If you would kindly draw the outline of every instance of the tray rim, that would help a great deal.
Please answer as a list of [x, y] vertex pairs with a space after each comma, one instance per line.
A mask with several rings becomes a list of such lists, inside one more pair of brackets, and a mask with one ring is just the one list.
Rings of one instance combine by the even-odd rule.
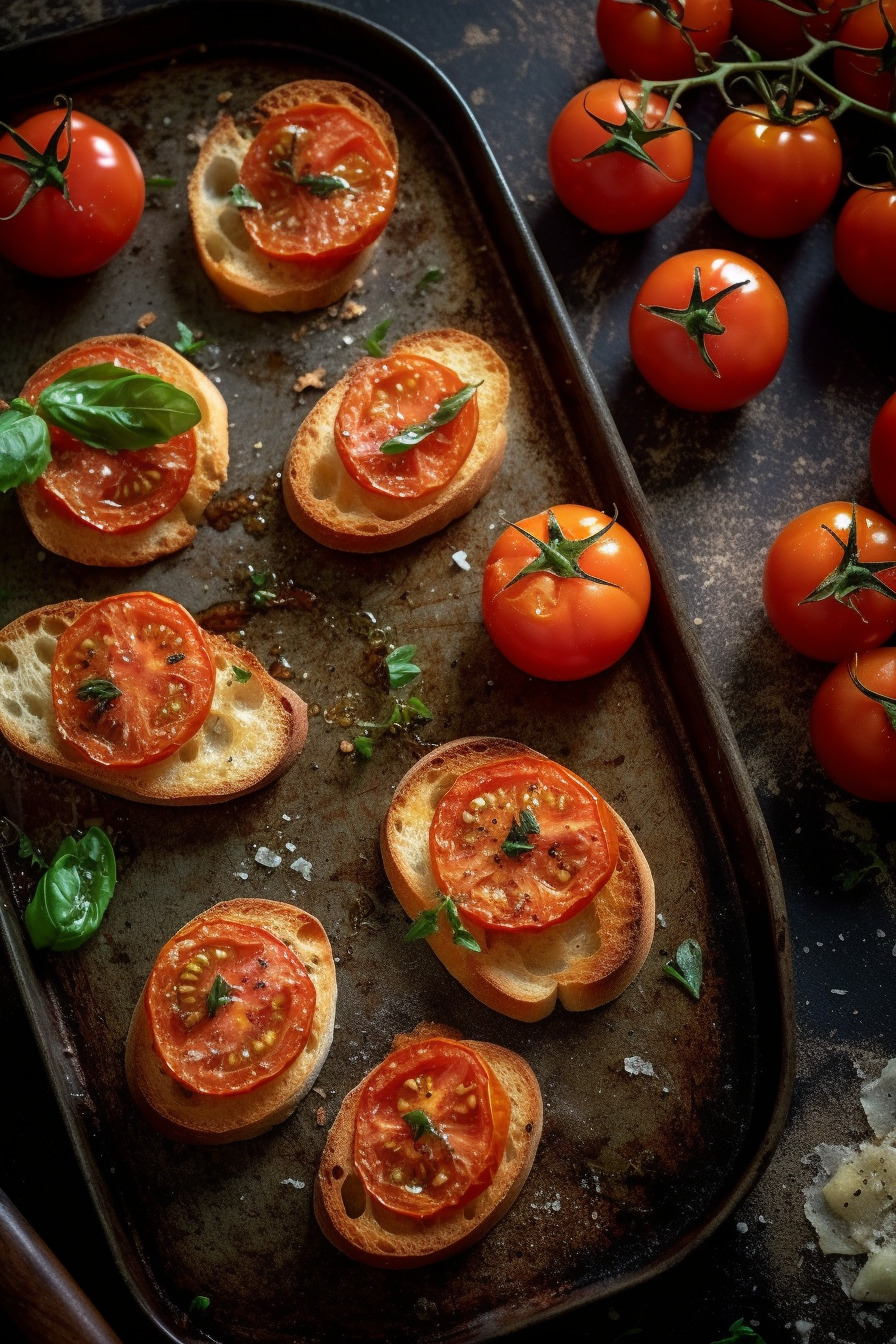
[[[386, 57], [406, 64], [415, 84], [396, 89], [413, 106], [420, 90], [440, 106], [481, 169], [476, 182], [487, 203], [482, 213], [491, 232], [499, 228], [511, 246], [500, 254], [529, 322], [571, 371], [583, 395], [569, 399], [564, 408], [587, 462], [596, 426], [626, 504], [623, 516], [647, 553], [655, 585], [649, 620], [663, 639], [679, 644], [681, 656], [665, 667], [674, 705], [686, 726], [703, 720], [708, 727], [709, 748], [688, 730], [687, 737], [701, 772], [708, 807], [729, 860], [740, 858], [738, 892], [764, 898], [755, 907], [741, 905], [751, 953], [762, 938], [775, 976], [777, 1059], [757, 1081], [756, 1101], [743, 1148], [750, 1156], [701, 1219], [642, 1268], [567, 1292], [562, 1301], [527, 1314], [504, 1308], [499, 1321], [484, 1312], [464, 1339], [492, 1339], [647, 1283], [678, 1264], [710, 1238], [759, 1179], [779, 1141], [788, 1116], [795, 1075], [795, 1025], [787, 916], [781, 879], [770, 837], [728, 718], [653, 525], [652, 514], [598, 384], [534, 236], [475, 117], [450, 79], [411, 43], [376, 22], [316, 0], [253, 0], [254, 37], [239, 33], [241, 61], [254, 55], [322, 54], [320, 38], [338, 27], [351, 52], [325, 50], [328, 61], [390, 84], [391, 77], [368, 64]], [[0, 48], [0, 80], [10, 103], [31, 101], [54, 85], [64, 70], [67, 88], [127, 75], [207, 42], [212, 52], [230, 56], [237, 35], [229, 25], [246, 0], [160, 0], [128, 13]], [[210, 1337], [179, 1326], [184, 1314], [157, 1289], [118, 1211], [94, 1149], [84, 1115], [72, 1101], [78, 1080], [73, 1066], [56, 1048], [59, 1026], [32, 962], [11, 897], [0, 882], [0, 926], [14, 978], [70, 1140], [115, 1261], [136, 1302], [161, 1335], [177, 1344], [199, 1344]], [[315, 24], [300, 36], [284, 38], [278, 19], [299, 14]], [[116, 36], [114, 60], [94, 56], [96, 40]], [[208, 40], [203, 31], [212, 10], [225, 35]], [[27, 77], [30, 67], [41, 70], [37, 85]], [[471, 178], [459, 155], [455, 155], [463, 177]], [[756, 1120], [764, 1085], [764, 1117]], [[458, 1330], [439, 1336], [443, 1341], [459, 1338]], [[539, 341], [553, 381], [552, 361]], [[160, 1305], [170, 1310], [169, 1322], [158, 1313]], [[443, 138], [452, 138], [439, 121]], [[708, 793], [712, 781], [721, 792]]]

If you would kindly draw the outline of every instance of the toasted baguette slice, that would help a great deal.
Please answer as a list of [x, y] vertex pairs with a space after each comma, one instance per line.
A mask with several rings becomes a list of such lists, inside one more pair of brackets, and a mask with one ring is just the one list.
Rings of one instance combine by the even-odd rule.
[[145, 988], [134, 1010], [127, 1040], [125, 1061], [127, 1080], [135, 1101], [151, 1123], [167, 1137], [182, 1142], [212, 1145], [249, 1139], [284, 1121], [313, 1085], [327, 1057], [333, 1037], [337, 991], [334, 960], [328, 937], [321, 923], [311, 915], [286, 903], [260, 899], [235, 899], [211, 907], [185, 925], [180, 934], [197, 929], [210, 919], [227, 919], [263, 927], [289, 946], [303, 962], [316, 990], [315, 1009], [309, 1037], [301, 1054], [281, 1073], [244, 1094], [224, 1097], [201, 1096], [188, 1090], [167, 1072], [155, 1051], [145, 1001]]
[[[626, 823], [614, 812], [618, 829], [619, 859], [614, 874], [592, 901], [569, 920], [535, 932], [514, 933], [474, 928], [481, 950], [478, 954], [454, 943], [446, 924], [427, 940], [450, 973], [479, 1000], [496, 1011], [521, 1021], [536, 1021], [550, 1014], [557, 1001], [573, 1012], [591, 1009], [618, 996], [640, 970], [652, 943], [654, 924], [654, 883], [646, 860]], [[428, 754], [415, 764], [398, 785], [381, 829], [381, 847], [386, 874], [407, 915], [413, 920], [441, 899], [430, 862], [429, 829], [437, 804], [459, 776], [469, 771], [522, 753], [541, 761], [548, 758], [510, 739], [473, 737], [456, 740]]]
[[[129, 534], [103, 533], [55, 512], [45, 501], [35, 484], [21, 486], [18, 491], [21, 508], [40, 545], [49, 551], [83, 564], [111, 567], [128, 567], [146, 564], [185, 547], [192, 541], [206, 506], [228, 476], [228, 410], [219, 390], [200, 370], [168, 346], [144, 336], [126, 333], [84, 340], [75, 347], [89, 360], [91, 349], [113, 343], [139, 356], [152, 366], [159, 376], [195, 397], [203, 417], [194, 429], [197, 450], [195, 471], [184, 496], [170, 513], [141, 530]], [[68, 349], [42, 367], [46, 368], [69, 355]]]
[[[268, 674], [252, 654], [209, 632], [203, 631], [217, 671], [212, 708], [202, 728], [171, 757], [150, 765], [126, 769], [102, 767], [79, 755], [57, 732], [51, 692], [50, 670], [58, 637], [90, 604], [76, 599], [28, 612], [0, 631], [0, 732], [25, 759], [41, 768], [129, 800], [165, 805], [207, 804], [226, 801], [263, 787], [288, 769], [301, 751], [307, 732], [307, 707], [302, 699]], [[249, 681], [239, 682], [231, 672], [234, 665], [252, 673]]]
[[[236, 182], [253, 135], [237, 126], [230, 114], [222, 114], [202, 146], [188, 189], [188, 204], [200, 264], [223, 297], [236, 306], [254, 312], [281, 311], [301, 312], [325, 306], [344, 296], [370, 263], [376, 242], [348, 260], [314, 267], [269, 258], [254, 245], [243, 224], [240, 211], [229, 199], [229, 192]], [[277, 87], [259, 100], [254, 110], [260, 122], [306, 103], [331, 103], [345, 105], [373, 126], [398, 165], [398, 147], [390, 117], [372, 98], [350, 84], [310, 78]]]
[[413, 334], [396, 342], [390, 353], [422, 355], [451, 368], [465, 383], [483, 382], [477, 391], [479, 418], [477, 437], [466, 459], [448, 485], [418, 499], [395, 500], [363, 489], [345, 470], [334, 443], [334, 422], [350, 381], [361, 373], [369, 360], [361, 361], [316, 403], [298, 430], [286, 458], [283, 475], [284, 496], [288, 512], [298, 527], [316, 540], [337, 550], [370, 553], [392, 549], [436, 532], [471, 509], [490, 487], [503, 459], [506, 442], [504, 417], [509, 397], [509, 375], [505, 364], [487, 342], [467, 333], [449, 329]]
[[[380, 1268], [411, 1269], [454, 1255], [482, 1238], [510, 1209], [530, 1173], [542, 1131], [543, 1107], [539, 1084], [529, 1065], [516, 1053], [489, 1042], [465, 1041], [487, 1062], [504, 1088], [511, 1102], [510, 1128], [505, 1152], [492, 1184], [471, 1202], [432, 1218], [417, 1219], [392, 1212], [375, 1203], [367, 1193], [354, 1167], [355, 1118], [365, 1079], [347, 1095], [329, 1132], [314, 1187], [314, 1211], [323, 1234], [340, 1250], [355, 1259]], [[460, 1031], [425, 1022], [408, 1035], [396, 1036], [392, 1050], [431, 1036], [463, 1039]]]

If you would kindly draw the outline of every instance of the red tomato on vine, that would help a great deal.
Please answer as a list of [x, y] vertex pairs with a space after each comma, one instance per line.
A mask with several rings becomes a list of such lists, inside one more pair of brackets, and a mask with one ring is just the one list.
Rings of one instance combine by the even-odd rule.
[[889, 647], [863, 653], [838, 665], [823, 682], [813, 701], [810, 722], [812, 745], [821, 766], [837, 786], [860, 798], [881, 802], [896, 802], [896, 649]]
[[[801, 54], [809, 48], [811, 38], [826, 40], [830, 37], [839, 21], [845, 0], [787, 0], [787, 9], [770, 0], [733, 0], [733, 30], [741, 39], [767, 59], [788, 59]], [[799, 10], [799, 14], [790, 11]]]
[[656, 80], [685, 78], [698, 72], [696, 52], [706, 53], [715, 61], [730, 33], [732, 14], [731, 0], [599, 0], [596, 16], [597, 38], [608, 66], [617, 76]]
[[884, 148], [876, 152], [887, 162], [889, 181], [860, 188], [847, 201], [838, 219], [834, 235], [834, 256], [836, 268], [847, 287], [863, 302], [887, 312], [896, 311], [896, 178], [896, 166], [891, 150]]
[[896, 518], [896, 393], [886, 401], [878, 414], [872, 430], [869, 461], [872, 484], [876, 496], [889, 518]]
[[863, 55], [853, 51], [837, 50], [834, 54], [834, 82], [839, 89], [850, 97], [885, 111], [892, 107], [896, 85], [894, 62], [896, 58], [896, 41], [888, 30], [883, 14], [892, 27], [896, 27], [896, 0], [872, 0], [848, 15], [834, 34], [836, 40], [853, 47], [864, 48], [874, 51], [875, 55]]

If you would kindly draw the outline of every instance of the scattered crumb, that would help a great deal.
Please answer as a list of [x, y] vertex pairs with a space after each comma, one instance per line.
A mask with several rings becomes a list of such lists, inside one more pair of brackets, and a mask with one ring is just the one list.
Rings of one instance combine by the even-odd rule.
[[261, 846], [256, 850], [255, 857], [255, 861], [259, 864], [268, 868], [277, 868], [282, 862], [282, 858], [269, 848], [265, 846]]
[[343, 754], [349, 754], [353, 753], [355, 749], [353, 743], [346, 739], [342, 739], [339, 744], [339, 751]]
[[287, 1185], [300, 1190], [305, 1188], [305, 1182], [299, 1179], [291, 1178], [284, 1178], [281, 1182], [282, 1185]]
[[351, 287], [352, 292], [358, 293], [363, 292], [365, 286], [363, 278], [359, 278], [355, 279]]
[[327, 1114], [326, 1110], [322, 1105], [316, 1109], [315, 1116], [315, 1121], [318, 1127], [325, 1127], [327, 1123]]
[[465, 551], [461, 550], [452, 554], [452, 559], [459, 568], [465, 571], [469, 571], [471, 567]]
[[637, 1056], [625, 1057], [624, 1062], [625, 1071], [632, 1076], [642, 1075], [654, 1077], [655, 1073], [653, 1064], [636, 1055]]
[[300, 856], [289, 865], [291, 870], [298, 872], [305, 881], [310, 882], [311, 880], [312, 866], [311, 862]]
[[310, 324], [306, 323], [299, 328], [291, 333], [291, 340], [298, 343], [308, 332]]
[[227, 104], [232, 99], [233, 95], [232, 91], [222, 91], [217, 94], [217, 102], [222, 105]]
[[145, 312], [140, 318], [137, 319], [136, 326], [141, 332], [153, 324], [157, 320], [155, 312]]
[[657, 912], [656, 916], [656, 920], [658, 924], [661, 928], [666, 928], [667, 924], [665, 915], [661, 912]]
[[318, 1086], [314, 1086], [312, 1090], [315, 1094], [325, 1099], [327, 1095], [326, 1090], [322, 1087]]
[[200, 123], [195, 130], [189, 133], [186, 138], [188, 143], [192, 144], [199, 148], [201, 148], [207, 138], [209, 133], [208, 128], [204, 125]]
[[322, 366], [300, 375], [293, 386], [293, 390], [300, 393], [308, 388], [321, 389], [325, 387], [326, 370]]
[[352, 300], [346, 300], [341, 311], [340, 316], [343, 321], [347, 321], [355, 319], [364, 314], [367, 310], [366, 306], [358, 303]]

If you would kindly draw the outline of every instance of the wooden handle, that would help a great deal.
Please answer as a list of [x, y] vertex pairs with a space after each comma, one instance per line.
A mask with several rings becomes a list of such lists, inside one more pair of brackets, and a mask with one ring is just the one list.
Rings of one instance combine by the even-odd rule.
[[0, 1190], [0, 1304], [11, 1321], [32, 1344], [122, 1344], [118, 1338], [55, 1256], [4, 1194]]

